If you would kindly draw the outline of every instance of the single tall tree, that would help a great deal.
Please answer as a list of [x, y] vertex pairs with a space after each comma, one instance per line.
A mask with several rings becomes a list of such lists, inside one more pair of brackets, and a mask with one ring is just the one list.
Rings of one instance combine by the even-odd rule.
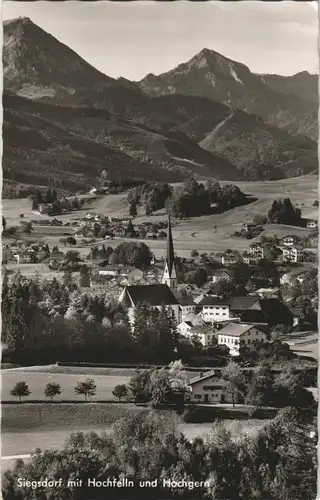
[[22, 381], [20, 381], [16, 383], [14, 387], [10, 392], [11, 395], [17, 397], [18, 397], [20, 402], [22, 401], [22, 397], [26, 397], [30, 395], [31, 393], [28, 386], [26, 382]]
[[130, 203], [129, 208], [129, 215], [132, 217], [136, 217], [137, 215], [137, 205], [135, 201], [136, 200], [132, 200]]
[[45, 396], [51, 398], [51, 401], [53, 401], [54, 396], [60, 395], [62, 393], [60, 385], [57, 383], [51, 382], [53, 383], [48, 383], [45, 388]]
[[81, 266], [80, 271], [80, 281], [79, 283], [81, 287], [90, 287], [90, 272], [88, 266], [86, 266], [85, 264]]
[[120, 384], [115, 386], [112, 392], [113, 396], [117, 398], [119, 402], [120, 402], [122, 398], [126, 397], [128, 393], [128, 390], [125, 384]]
[[231, 395], [232, 403], [234, 408], [239, 393], [243, 393], [244, 389], [245, 381], [243, 374], [240, 367], [236, 363], [232, 361], [223, 369], [222, 374], [222, 378], [225, 382], [225, 391]]
[[93, 396], [96, 394], [96, 390], [97, 388], [94, 380], [89, 378], [84, 381], [80, 382], [78, 382], [75, 388], [76, 395], [77, 394], [86, 396], [85, 397], [86, 402], [88, 400], [88, 396]]

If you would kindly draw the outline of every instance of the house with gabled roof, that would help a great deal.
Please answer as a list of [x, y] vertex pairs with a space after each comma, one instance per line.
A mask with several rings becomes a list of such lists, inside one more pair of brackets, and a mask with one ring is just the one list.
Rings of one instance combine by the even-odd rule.
[[261, 258], [260, 254], [254, 253], [244, 252], [242, 257], [244, 263], [250, 265], [254, 265], [258, 263], [261, 259]]
[[230, 306], [230, 299], [226, 299], [211, 295], [204, 296], [198, 303], [198, 306], [201, 310], [201, 314], [205, 322], [211, 323], [228, 320], [230, 316], [229, 312]]
[[306, 227], [309, 229], [317, 229], [318, 227], [318, 221], [313, 219], [309, 219], [311, 220], [308, 220]]
[[217, 337], [217, 330], [214, 326], [210, 325], [197, 325], [199, 326], [194, 326], [190, 328], [190, 330], [184, 335], [190, 340], [194, 338], [195, 338], [205, 347], [206, 347], [216, 342], [214, 342]]
[[212, 283], [216, 283], [220, 281], [230, 281], [232, 278], [232, 273], [226, 269], [217, 269], [219, 270], [215, 270], [210, 273]]
[[[205, 373], [200, 373], [198, 376], [194, 377], [189, 380], [189, 391], [186, 395], [186, 399], [190, 402], [200, 404], [227, 403], [232, 403], [232, 396], [226, 390], [226, 382], [221, 377], [221, 373], [216, 373], [214, 369]], [[235, 395], [235, 402], [238, 402], [239, 396]]]
[[231, 266], [235, 264], [240, 261], [240, 258], [238, 254], [234, 252], [229, 252], [227, 251], [222, 255], [221, 260], [222, 265], [227, 266]]
[[184, 293], [188, 295], [196, 296], [199, 292], [199, 288], [197, 285], [193, 284], [178, 284], [177, 290], [178, 288], [178, 293]]
[[178, 297], [178, 299], [180, 307], [181, 315], [181, 320], [184, 321], [187, 315], [196, 313], [196, 308], [197, 306], [192, 297], [193, 296], [186, 296]]
[[300, 243], [300, 239], [298, 236], [294, 235], [288, 235], [284, 237], [283, 237], [282, 241], [282, 245], [287, 246], [291, 246], [296, 245]]
[[274, 252], [273, 247], [270, 243], [266, 242], [262, 243], [258, 242], [254, 242], [250, 245], [249, 250], [250, 255], [255, 255], [258, 260], [267, 259], [267, 260], [271, 260], [274, 256]]
[[189, 331], [190, 333], [191, 328], [193, 328], [193, 324], [192, 322], [187, 320], [188, 321], [181, 321], [177, 328], [179, 332], [182, 336], [188, 337]]
[[255, 342], [267, 342], [267, 335], [266, 331], [263, 327], [256, 325], [240, 323], [233, 322], [228, 324], [218, 332], [218, 345], [226, 345], [229, 349], [231, 355], [235, 356], [239, 355], [240, 343], [247, 345], [253, 344]]
[[282, 249], [283, 259], [284, 262], [292, 262], [294, 263], [303, 262], [304, 258], [304, 251], [303, 247], [296, 245], [292, 245], [288, 247], [284, 246]]
[[266, 325], [270, 326], [279, 325], [295, 326], [295, 321], [296, 321], [292, 312], [279, 298], [262, 298], [258, 296], [249, 296], [245, 297], [233, 297], [230, 306], [230, 316], [234, 318], [239, 318], [240, 322], [244, 323]]
[[297, 282], [301, 284], [304, 280], [304, 278], [307, 273], [309, 269], [305, 267], [301, 266], [298, 267], [293, 269], [283, 274], [280, 279], [280, 285], [287, 285], [291, 284], [291, 285]]

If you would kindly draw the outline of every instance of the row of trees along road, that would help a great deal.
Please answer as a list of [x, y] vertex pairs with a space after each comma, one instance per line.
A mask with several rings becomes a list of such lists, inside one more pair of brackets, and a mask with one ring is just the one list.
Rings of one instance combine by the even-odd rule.
[[[84, 395], [86, 402], [89, 396], [95, 396], [97, 388], [94, 380], [89, 378], [85, 380], [77, 382], [77, 383], [74, 389], [75, 393], [79, 395]], [[32, 394], [27, 383], [24, 381], [18, 381], [10, 392], [12, 396], [18, 397], [20, 402], [22, 401], [22, 397], [26, 397]], [[45, 388], [44, 393], [46, 397], [50, 397], [52, 402], [54, 397], [62, 394], [62, 392], [60, 384], [53, 382], [47, 384]], [[119, 394], [118, 389], [115, 394]]]

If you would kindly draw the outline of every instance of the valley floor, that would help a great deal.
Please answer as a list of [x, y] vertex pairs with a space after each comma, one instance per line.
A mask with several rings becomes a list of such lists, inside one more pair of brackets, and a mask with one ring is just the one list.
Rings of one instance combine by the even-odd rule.
[[[318, 218], [318, 208], [313, 206], [318, 190], [316, 176], [311, 175], [277, 181], [253, 182], [238, 182], [240, 189], [258, 200], [250, 204], [232, 209], [221, 214], [207, 215], [177, 222], [172, 231], [174, 240], [176, 254], [185, 257], [190, 257], [190, 251], [194, 249], [200, 252], [221, 252], [229, 248], [236, 248], [241, 251], [246, 250], [253, 241], [232, 236], [244, 222], [252, 222], [254, 215], [267, 215], [274, 199], [289, 197], [294, 205], [298, 204], [304, 218]], [[87, 204], [81, 210], [57, 217], [62, 221], [69, 222], [82, 219], [88, 211], [108, 216], [115, 216], [128, 215], [128, 205], [126, 201], [127, 193], [108, 195], [97, 198], [87, 197]], [[31, 210], [31, 203], [30, 199], [16, 200], [5, 200], [3, 202], [3, 214], [6, 219], [8, 226], [19, 224], [19, 215], [23, 212], [25, 221], [43, 219], [43, 216], [35, 215]], [[22, 238], [36, 241], [48, 243], [50, 247], [57, 245], [63, 246], [59, 242], [60, 238], [74, 233], [75, 229], [68, 227], [35, 226], [32, 234]], [[303, 228], [271, 224], [265, 226], [262, 234], [272, 236], [276, 234], [280, 238], [290, 234], [303, 236], [311, 232]], [[157, 222], [167, 218], [165, 211], [161, 210], [149, 217], [145, 216], [141, 207], [138, 214], [133, 222], [135, 226], [143, 222]], [[145, 240], [157, 257], [161, 257], [165, 254], [166, 240]], [[76, 249], [84, 257], [89, 253], [89, 246], [79, 239]], [[97, 239], [95, 244], [105, 244], [115, 247], [120, 243], [121, 239], [107, 240], [101, 240]], [[18, 270], [20, 265], [12, 265], [12, 270]], [[49, 274], [41, 268], [40, 273]], [[36, 270], [36, 265], [31, 265], [32, 269]], [[214, 233], [214, 226], [218, 228]]]

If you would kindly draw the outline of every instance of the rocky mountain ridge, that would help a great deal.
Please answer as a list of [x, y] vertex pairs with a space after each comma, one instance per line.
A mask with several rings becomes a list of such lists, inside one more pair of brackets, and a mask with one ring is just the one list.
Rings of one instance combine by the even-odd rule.
[[[4, 179], [43, 184], [49, 175], [58, 177], [66, 189], [78, 189], [89, 186], [104, 168], [110, 172], [110, 177], [142, 179], [172, 182], [193, 176], [230, 180], [284, 177], [317, 171], [317, 145], [311, 138], [317, 135], [317, 114], [314, 104], [315, 96], [302, 100], [304, 80], [313, 89], [313, 79], [303, 74], [292, 79], [275, 75], [255, 75], [245, 66], [208, 49], [203, 50], [189, 61], [161, 76], [149, 75], [138, 84], [123, 78], [115, 79], [105, 75], [94, 68], [68, 47], [26, 18], [4, 22], [3, 66], [4, 80], [3, 109], [4, 113]], [[297, 105], [290, 107], [293, 99]]]

